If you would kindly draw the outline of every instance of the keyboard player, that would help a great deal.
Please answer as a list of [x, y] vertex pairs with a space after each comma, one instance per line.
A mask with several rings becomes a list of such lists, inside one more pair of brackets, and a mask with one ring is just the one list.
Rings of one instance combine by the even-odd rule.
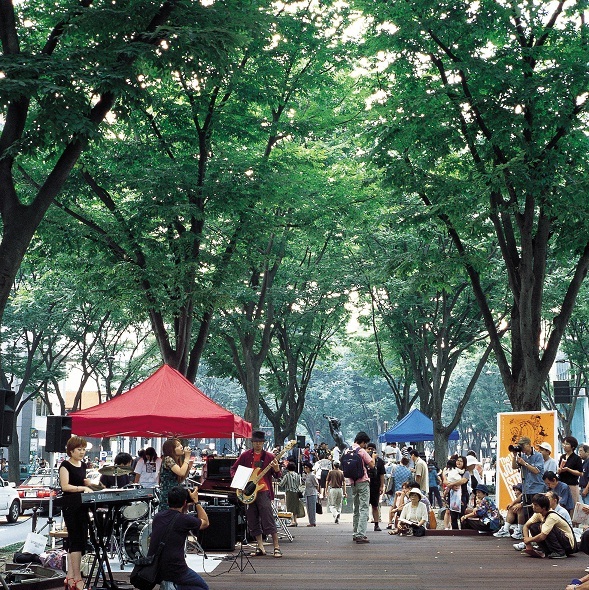
[[66, 590], [83, 590], [84, 584], [80, 570], [82, 556], [86, 549], [88, 537], [88, 513], [86, 508], [82, 506], [81, 495], [86, 492], [92, 492], [89, 481], [86, 477], [87, 464], [83, 460], [86, 452], [87, 440], [77, 436], [73, 436], [68, 440], [65, 451], [68, 456], [61, 464], [59, 471], [59, 480], [63, 495], [62, 506], [63, 516], [68, 532], [67, 544], [68, 556], [67, 562], [68, 564], [65, 582]]

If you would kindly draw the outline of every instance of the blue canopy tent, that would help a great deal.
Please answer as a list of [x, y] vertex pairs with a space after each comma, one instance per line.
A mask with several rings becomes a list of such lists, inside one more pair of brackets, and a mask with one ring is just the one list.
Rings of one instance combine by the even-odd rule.
[[[416, 408], [409, 413], [393, 427], [379, 436], [379, 442], [383, 443], [398, 442], [409, 442], [430, 441], [434, 440], [433, 433], [433, 423], [431, 419]], [[450, 440], [459, 440], [458, 431], [454, 430], [447, 439]]]

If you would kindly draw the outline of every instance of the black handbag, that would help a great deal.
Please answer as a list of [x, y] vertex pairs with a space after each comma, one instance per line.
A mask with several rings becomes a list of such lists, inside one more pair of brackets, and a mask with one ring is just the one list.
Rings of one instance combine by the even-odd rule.
[[316, 513], [319, 514], [323, 514], [323, 510], [322, 505], [318, 500], [316, 503]]
[[159, 570], [161, 554], [164, 548], [170, 531], [175, 521], [181, 513], [178, 512], [172, 519], [168, 526], [164, 535], [155, 553], [138, 559], [134, 561], [134, 567], [130, 575], [130, 583], [139, 590], [153, 590], [157, 582]]

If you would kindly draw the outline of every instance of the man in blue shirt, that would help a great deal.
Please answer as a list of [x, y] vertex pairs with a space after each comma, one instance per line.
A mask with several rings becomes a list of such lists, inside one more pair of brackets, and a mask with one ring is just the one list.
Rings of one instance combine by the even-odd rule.
[[[521, 437], [517, 444], [521, 448], [521, 452], [513, 453], [512, 468], [520, 470], [522, 481], [523, 516], [524, 523], [532, 516], [532, 499], [535, 494], [546, 492], [546, 487], [543, 479], [544, 467], [544, 459], [541, 453], [533, 449], [530, 438], [526, 437]], [[512, 537], [518, 539], [522, 538], [521, 525], [518, 525], [518, 529], [513, 533]]]

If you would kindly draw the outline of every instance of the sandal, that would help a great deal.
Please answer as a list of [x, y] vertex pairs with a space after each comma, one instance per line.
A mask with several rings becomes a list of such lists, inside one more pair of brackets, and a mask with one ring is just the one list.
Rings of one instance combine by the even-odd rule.
[[392, 523], [390, 523], [386, 526], [386, 530], [387, 529], [389, 530], [393, 528], [393, 527]]
[[274, 548], [274, 552], [273, 554], [275, 558], [281, 558], [283, 555], [280, 549], [281, 548]]
[[249, 556], [252, 557], [266, 556], [267, 554], [266, 552], [262, 550], [258, 547], [259, 548], [256, 548], [255, 552], [250, 553]]
[[391, 535], [395, 535], [400, 534], [400, 533], [399, 529], [395, 529], [397, 528], [390, 530], [389, 530], [388, 534]]

